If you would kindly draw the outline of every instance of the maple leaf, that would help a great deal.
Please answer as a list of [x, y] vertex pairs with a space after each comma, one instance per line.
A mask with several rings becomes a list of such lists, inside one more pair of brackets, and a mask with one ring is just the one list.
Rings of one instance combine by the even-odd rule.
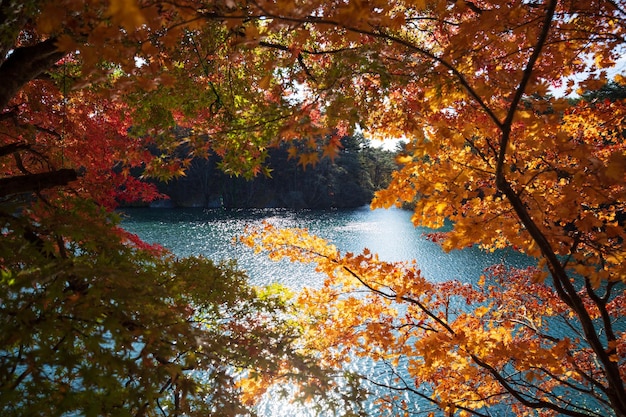
[[319, 154], [316, 152], [307, 152], [309, 153], [304, 153], [300, 154], [298, 163], [303, 166], [305, 168], [309, 165], [315, 165], [319, 160]]
[[127, 30], [132, 30], [146, 22], [142, 13], [138, 6], [136, 0], [110, 0], [109, 7], [107, 13], [110, 16]]
[[323, 149], [323, 157], [327, 157], [328, 158], [332, 161], [334, 161], [340, 151], [340, 145], [334, 144], [328, 143], [330, 144], [325, 145]]

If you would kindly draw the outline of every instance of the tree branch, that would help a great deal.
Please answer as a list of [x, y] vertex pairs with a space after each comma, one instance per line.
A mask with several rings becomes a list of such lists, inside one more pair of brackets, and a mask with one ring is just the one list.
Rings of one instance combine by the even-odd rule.
[[530, 399], [513, 387], [499, 371], [475, 355], [470, 353], [472, 360], [478, 365], [489, 372], [507, 392], [508, 392], [518, 401], [525, 406], [534, 409], [538, 409], [543, 408], [555, 411], [562, 414], [573, 417], [589, 417], [589, 414], [563, 408], [551, 402], [540, 399]]
[[0, 147], [0, 157], [6, 156], [20, 151], [21, 150], [25, 150], [30, 148], [30, 145], [26, 144], [27, 143], [15, 142], [17, 143], [12, 143], [7, 145], [1, 146]]
[[608, 396], [615, 410], [620, 415], [626, 415], [626, 393], [617, 363], [612, 362], [597, 333], [592, 320], [585, 308], [583, 302], [580, 297], [547, 238], [533, 219], [523, 201], [505, 177], [504, 168], [513, 120], [527, 86], [531, 79], [533, 69], [547, 40], [552, 21], [558, 1], [550, 0], [547, 5], [541, 30], [532, 53], [528, 60], [521, 79], [505, 119], [500, 127], [502, 132], [496, 170], [496, 185], [507, 197], [521, 222], [526, 228], [531, 237], [537, 244], [546, 260], [556, 290], [560, 298], [574, 311], [580, 322], [586, 338], [605, 370], [609, 387]]
[[[312, 74], [309, 69], [304, 60], [302, 53], [298, 53], [297, 58], [298, 63], [299, 63], [308, 77], [315, 82], [317, 82], [316, 78]], [[258, 45], [262, 46], [288, 52], [291, 49], [283, 45], [268, 42], [264, 41], [260, 41]], [[307, 53], [311, 53], [308, 50]]]
[[72, 169], [62, 169], [54, 171], [4, 178], [0, 179], [0, 197], [4, 197], [15, 194], [30, 192], [38, 192], [50, 188], [58, 186], [66, 185], [70, 182], [76, 180], [78, 176], [76, 171]]
[[0, 66], [0, 79], [4, 81], [0, 85], [0, 109], [4, 109], [17, 92], [28, 82], [37, 77], [63, 57], [66, 53], [58, 49], [56, 45], [56, 38], [50, 38], [31, 46], [21, 47], [16, 48]]

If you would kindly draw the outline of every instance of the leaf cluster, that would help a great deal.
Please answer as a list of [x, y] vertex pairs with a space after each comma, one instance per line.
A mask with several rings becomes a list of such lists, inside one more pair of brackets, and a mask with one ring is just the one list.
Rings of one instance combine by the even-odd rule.
[[[607, 382], [595, 361], [593, 351], [578, 326], [575, 317], [553, 288], [536, 282], [541, 271], [535, 268], [520, 270], [498, 265], [489, 268], [476, 286], [456, 281], [430, 282], [414, 263], [391, 263], [382, 261], [366, 249], [360, 254], [341, 254], [335, 247], [303, 230], [277, 229], [267, 223], [262, 229], [251, 230], [242, 240], [259, 251], [266, 251], [271, 259], [284, 259], [315, 264], [327, 277], [321, 289], [304, 289], [298, 301], [302, 309], [307, 348], [323, 354], [320, 359], [340, 369], [353, 361], [371, 360], [379, 372], [361, 371], [362, 384], [376, 399], [378, 414], [411, 413], [420, 404], [429, 404], [448, 413], [464, 415], [489, 415], [490, 410], [511, 408], [519, 415], [535, 415], [536, 408], [567, 415], [601, 415], [613, 409], [599, 387]], [[611, 299], [607, 312], [615, 326], [623, 326], [623, 293]], [[594, 311], [593, 294], [585, 297], [589, 310]], [[613, 359], [624, 369], [623, 357]], [[615, 351], [624, 350], [619, 341]], [[597, 309], [594, 318], [601, 317]]]
[[66, 209], [51, 209], [45, 205], [15, 214], [2, 211], [1, 271], [2, 335], [0, 342], [0, 411], [7, 416], [43, 413], [57, 415], [76, 413], [83, 415], [240, 415], [253, 412], [243, 393], [242, 377], [260, 381], [291, 380], [297, 382], [323, 374], [315, 364], [295, 350], [300, 331], [291, 320], [292, 305], [282, 288], [262, 289], [251, 288], [245, 275], [232, 263], [216, 264], [205, 258], [176, 259], [161, 248], [134, 243], [135, 239], [117, 227], [115, 217], [83, 200], [66, 201]]

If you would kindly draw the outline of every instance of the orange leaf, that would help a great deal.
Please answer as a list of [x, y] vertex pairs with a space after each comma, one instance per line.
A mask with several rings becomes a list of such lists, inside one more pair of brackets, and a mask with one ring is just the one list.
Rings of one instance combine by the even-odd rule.
[[114, 21], [118, 22], [123, 27], [128, 30], [133, 30], [145, 23], [145, 19], [140, 10], [135, 0], [111, 0], [108, 10], [108, 15], [112, 17]]

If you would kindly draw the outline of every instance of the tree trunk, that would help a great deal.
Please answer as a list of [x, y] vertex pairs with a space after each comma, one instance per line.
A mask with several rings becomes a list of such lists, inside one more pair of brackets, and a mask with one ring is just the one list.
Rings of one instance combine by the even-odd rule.
[[16, 48], [7, 58], [0, 67], [0, 97], [0, 110], [5, 109], [10, 101], [15, 95], [25, 84], [38, 76], [53, 65], [63, 57], [66, 53], [57, 48], [55, 38], [50, 38], [31, 46], [21, 47]]
[[77, 174], [75, 170], [71, 169], [61, 169], [55, 171], [4, 178], [0, 179], [0, 197], [4, 197], [15, 194], [30, 192], [37, 192], [52, 187], [66, 185], [70, 182], [77, 179]]

